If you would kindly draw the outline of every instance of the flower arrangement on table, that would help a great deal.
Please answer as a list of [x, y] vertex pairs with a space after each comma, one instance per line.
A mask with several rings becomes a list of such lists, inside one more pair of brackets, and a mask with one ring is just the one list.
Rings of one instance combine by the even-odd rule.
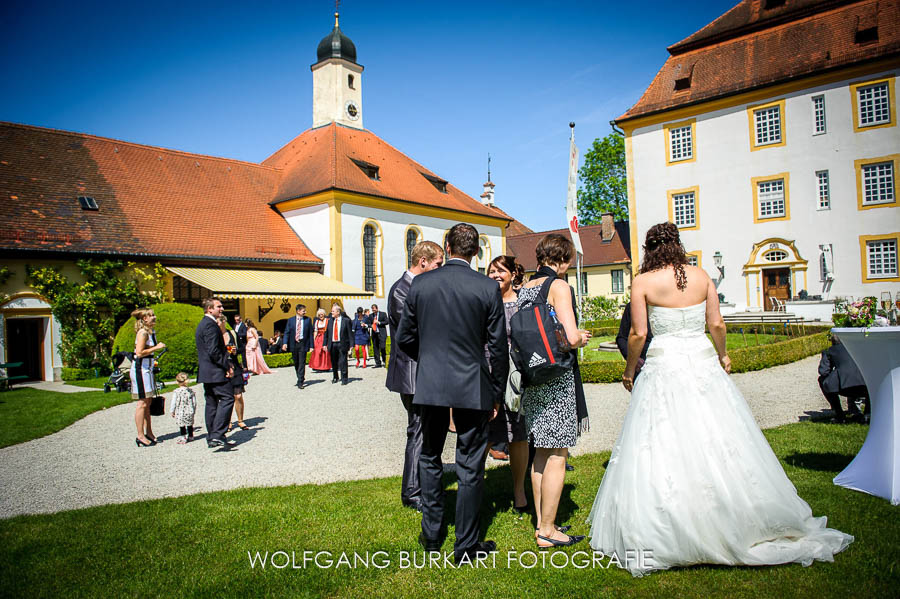
[[837, 299], [835, 302], [835, 311], [831, 317], [836, 327], [863, 328], [871, 327], [876, 325], [877, 309], [877, 298], [871, 297], [866, 297], [859, 301], [853, 302], [846, 299]]

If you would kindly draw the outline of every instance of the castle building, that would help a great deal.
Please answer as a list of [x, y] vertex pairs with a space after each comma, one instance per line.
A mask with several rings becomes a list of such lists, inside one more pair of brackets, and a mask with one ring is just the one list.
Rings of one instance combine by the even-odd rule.
[[900, 63], [900, 2], [896, 0], [745, 0], [693, 35], [667, 48], [670, 55], [638, 102], [614, 122], [624, 130], [632, 248], [639, 248], [649, 227], [663, 221], [675, 222], [692, 261], [708, 271], [734, 310], [770, 310], [786, 302], [788, 310], [803, 316], [829, 320], [835, 296], [877, 296], [900, 291], [897, 254], [900, 241], [900, 205], [897, 198], [897, 177], [900, 166], [900, 131], [897, 126], [896, 80]]
[[359, 306], [385, 305], [385, 294], [409, 265], [409, 252], [418, 241], [431, 240], [442, 245], [447, 232], [457, 221], [472, 224], [480, 232], [480, 252], [472, 267], [484, 269], [493, 257], [506, 251], [507, 229], [529, 231], [492, 203], [476, 200], [363, 127], [363, 69], [352, 41], [340, 30], [337, 13], [333, 30], [319, 43], [312, 71], [313, 103], [312, 126], [258, 164], [13, 123], [0, 123], [0, 217], [7, 225], [0, 234], [0, 256], [12, 274], [0, 287], [6, 298], [0, 305], [0, 362], [24, 361], [23, 372], [35, 379], [52, 380], [60, 376], [59, 331], [48, 304], [25, 283], [25, 265], [56, 265], [69, 277], [77, 279], [76, 261], [83, 258], [116, 258], [148, 268], [159, 262], [165, 267], [168, 293], [176, 301], [196, 304], [211, 293], [223, 297], [227, 311], [252, 318], [264, 334], [271, 335], [302, 301], [311, 313], [339, 301], [349, 313]]

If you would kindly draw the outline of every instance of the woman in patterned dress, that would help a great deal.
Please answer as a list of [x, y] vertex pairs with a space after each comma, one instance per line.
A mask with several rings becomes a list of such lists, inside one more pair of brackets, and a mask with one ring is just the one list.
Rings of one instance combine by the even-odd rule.
[[[576, 376], [577, 370], [573, 368], [561, 376], [546, 383], [524, 388], [522, 406], [529, 432], [536, 450], [532, 470], [532, 484], [538, 528], [536, 533], [538, 548], [572, 545], [584, 539], [584, 535], [567, 535], [555, 526], [557, 510], [563, 488], [568, 448], [575, 445], [579, 430], [579, 422], [576, 406]], [[544, 236], [535, 249], [539, 271], [520, 290], [518, 304], [520, 308], [538, 296], [545, 277], [550, 276], [564, 277], [575, 252], [574, 246], [568, 238], [558, 234]], [[584, 347], [590, 338], [590, 332], [578, 330], [571, 290], [565, 278], [552, 281], [546, 302], [555, 309], [557, 319], [563, 326], [569, 342], [573, 348]]]
[[137, 400], [135, 412], [135, 423], [137, 431], [136, 443], [137, 447], [148, 447], [158, 443], [152, 431], [150, 409], [150, 404], [157, 393], [155, 377], [153, 373], [154, 363], [154, 352], [164, 349], [166, 344], [157, 342], [154, 329], [156, 318], [153, 310], [144, 308], [133, 311], [132, 315], [135, 319], [135, 329], [136, 333], [134, 357], [130, 371], [132, 397]]
[[[244, 371], [237, 357], [237, 337], [233, 330], [227, 328], [227, 318], [223, 315], [218, 318], [218, 323], [223, 336], [226, 347], [228, 351], [230, 364], [233, 370], [233, 375], [231, 381], [233, 388], [234, 402], [233, 411], [237, 416], [237, 427], [243, 430], [247, 430], [250, 428], [243, 422], [244, 410], [244, 401], [243, 394], [245, 390]], [[229, 414], [229, 423], [226, 433], [232, 430], [231, 416]]]

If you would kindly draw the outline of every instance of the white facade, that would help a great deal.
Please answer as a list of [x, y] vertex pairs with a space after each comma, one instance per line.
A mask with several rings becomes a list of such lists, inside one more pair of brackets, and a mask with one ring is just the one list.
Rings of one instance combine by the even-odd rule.
[[313, 128], [335, 122], [352, 128], [363, 129], [362, 96], [362, 77], [363, 67], [340, 58], [332, 58], [312, 66], [313, 80]]
[[[893, 275], [872, 276], [867, 261], [867, 237], [874, 236], [897, 240], [900, 236], [900, 208], [897, 200], [900, 145], [895, 87], [897, 69], [813, 84], [775, 87], [769, 97], [743, 95], [749, 101], [739, 104], [727, 101], [697, 105], [694, 115], [687, 109], [673, 110], [672, 119], [643, 126], [639, 117], [633, 130], [623, 124], [630, 139], [629, 172], [632, 212], [632, 246], [637, 253], [649, 228], [658, 222], [682, 220], [681, 235], [685, 247], [715, 281], [721, 277], [712, 260], [716, 251], [722, 255], [724, 270], [718, 289], [740, 309], [770, 309], [764, 296], [764, 278], [770, 269], [790, 268], [790, 296], [797, 296], [800, 290], [828, 299], [840, 296], [880, 296], [882, 291], [900, 292], [895, 253]], [[876, 127], [858, 127], [858, 84], [887, 81], [891, 123]], [[893, 164], [893, 202], [864, 206], [861, 172], [867, 162]], [[754, 147], [757, 135], [755, 111], [768, 105], [780, 107], [780, 142]], [[784, 180], [784, 215], [766, 218], [767, 205], [758, 201], [777, 189], [766, 186], [769, 181]], [[672, 132], [689, 133], [693, 146], [682, 160], [675, 160], [684, 148], [672, 144]], [[681, 212], [683, 199], [694, 196], [694, 218]], [[821, 109], [824, 100], [825, 132], [815, 126], [815, 108]], [[819, 191], [826, 170], [828, 187], [827, 207]]]

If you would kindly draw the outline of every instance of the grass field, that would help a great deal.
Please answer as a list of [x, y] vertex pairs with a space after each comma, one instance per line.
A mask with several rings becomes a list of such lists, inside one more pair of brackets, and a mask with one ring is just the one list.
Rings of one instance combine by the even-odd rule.
[[[541, 566], [527, 568], [534, 560], [533, 523], [511, 511], [509, 467], [487, 470], [482, 522], [487, 537], [498, 541], [496, 568], [401, 568], [401, 553], [418, 551], [419, 515], [399, 505], [399, 478], [263, 489], [246, 489], [87, 509], [51, 515], [25, 516], [0, 522], [0, 586], [3, 595], [87, 597], [415, 597], [640, 597], [713, 596], [755, 599], [762, 597], [895, 597], [900, 580], [900, 518], [888, 501], [834, 486], [830, 479], [852, 459], [867, 432], [862, 425], [799, 423], [766, 431], [766, 435], [799, 492], [811, 505], [815, 515], [828, 515], [829, 525], [856, 536], [855, 542], [832, 563], [755, 568], [696, 567], [659, 573], [638, 580], [618, 569]], [[575, 471], [568, 474], [560, 510], [560, 521], [574, 525], [574, 533], [589, 532], [582, 520], [587, 516], [610, 454], [604, 453], [574, 458]], [[311, 562], [300, 568], [251, 567], [248, 552], [294, 552], [300, 567], [304, 551], [330, 551], [333, 567], [319, 569]], [[447, 475], [450, 532], [442, 550], [452, 551], [455, 476]], [[370, 567], [336, 567], [341, 553], [370, 555]], [[558, 564], [589, 546], [583, 543], [553, 561]], [[510, 563], [511, 551], [519, 552]]]

